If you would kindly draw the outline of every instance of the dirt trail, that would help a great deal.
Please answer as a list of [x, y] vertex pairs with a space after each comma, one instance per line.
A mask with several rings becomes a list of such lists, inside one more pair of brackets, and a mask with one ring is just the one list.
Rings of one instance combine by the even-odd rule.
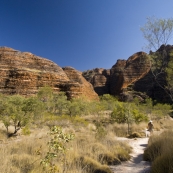
[[143, 161], [143, 154], [144, 150], [146, 147], [148, 143], [148, 138], [141, 138], [133, 139], [121, 138], [117, 138], [117, 140], [126, 141], [133, 149], [132, 153], [131, 154], [131, 160], [126, 162], [123, 162], [121, 165], [111, 166], [111, 170], [115, 173], [149, 173], [150, 171], [150, 163], [145, 161]]

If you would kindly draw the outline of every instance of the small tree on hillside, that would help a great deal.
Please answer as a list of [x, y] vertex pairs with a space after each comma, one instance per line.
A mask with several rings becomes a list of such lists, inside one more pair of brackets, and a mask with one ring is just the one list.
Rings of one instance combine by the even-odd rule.
[[[170, 76], [173, 75], [173, 71], [168, 69], [169, 68], [171, 68], [168, 66], [169, 60], [169, 56], [170, 56], [169, 52], [166, 51], [165, 47], [170, 39], [172, 35], [173, 27], [173, 19], [159, 19], [152, 17], [151, 18], [147, 18], [147, 22], [146, 23], [141, 29], [142, 32], [144, 37], [148, 42], [148, 48], [151, 50], [153, 47], [156, 51], [157, 50], [159, 49], [161, 45], [164, 45], [162, 51], [158, 51], [154, 53], [150, 53], [151, 65], [151, 70], [153, 77], [154, 81], [158, 84], [158, 86], [162, 88], [171, 99], [173, 102], [173, 96], [172, 92], [173, 88], [173, 85], [169, 77], [166, 78], [166, 77], [166, 76]], [[166, 79], [165, 83], [163, 83], [163, 79], [164, 79], [167, 78]]]

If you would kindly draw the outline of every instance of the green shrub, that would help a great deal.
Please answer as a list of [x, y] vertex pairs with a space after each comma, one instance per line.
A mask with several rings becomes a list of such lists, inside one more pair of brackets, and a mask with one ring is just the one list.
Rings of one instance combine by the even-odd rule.
[[63, 132], [61, 127], [55, 126], [50, 129], [50, 133], [51, 139], [48, 143], [48, 151], [45, 157], [40, 162], [43, 167], [43, 170], [48, 170], [48, 172], [54, 173], [62, 169], [55, 165], [55, 160], [58, 158], [59, 161], [62, 162], [62, 166], [65, 167], [66, 161], [64, 153], [65, 153], [67, 149], [67, 145], [73, 138], [74, 140], [74, 134], [68, 133], [70, 134], [67, 134]]
[[31, 133], [31, 132], [28, 126], [24, 126], [26, 127], [22, 128], [22, 134], [25, 135], [30, 135]]

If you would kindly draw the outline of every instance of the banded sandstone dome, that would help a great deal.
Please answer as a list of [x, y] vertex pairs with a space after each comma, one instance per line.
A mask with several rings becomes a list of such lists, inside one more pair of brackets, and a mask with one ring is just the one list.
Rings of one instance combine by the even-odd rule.
[[[151, 63], [148, 55], [144, 52], [138, 52], [130, 56], [127, 60], [123, 60], [119, 59], [111, 69], [96, 68], [92, 70], [83, 71], [83, 75], [93, 86], [98, 95], [109, 94], [117, 96], [123, 101], [130, 97], [132, 99], [136, 97], [142, 100], [149, 97], [160, 102], [168, 103], [172, 102], [169, 96], [161, 86], [167, 86], [166, 78], [166, 74], [164, 73], [159, 74], [156, 79], [154, 75], [152, 74], [151, 69]], [[168, 64], [169, 60], [173, 57], [173, 45], [163, 45], [155, 52], [150, 51], [150, 55], [155, 54], [153, 53], [158, 53], [165, 56], [165, 64]]]
[[[31, 53], [18, 51], [11, 48], [4, 47], [0, 47], [0, 92], [4, 94], [18, 94], [27, 96], [34, 95], [37, 93], [40, 87], [48, 86], [52, 87], [55, 92], [64, 91], [69, 98], [75, 98], [81, 96], [83, 96], [91, 100], [95, 99], [95, 101], [99, 99], [98, 95], [109, 94], [116, 96], [120, 96], [120, 98], [126, 98], [129, 94], [136, 97], [143, 99], [143, 98], [150, 97], [155, 100], [167, 102], [170, 102], [168, 95], [166, 95], [164, 90], [160, 87], [158, 85], [151, 73], [151, 65], [148, 56], [145, 52], [138, 52], [129, 57], [127, 60], [123, 60], [119, 59], [111, 69], [96, 68], [92, 70], [88, 70], [82, 73], [83, 72], [78, 71], [71, 67], [66, 67], [62, 68], [53, 62], [47, 59], [34, 55]], [[163, 49], [169, 55], [172, 50], [173, 52], [173, 46], [168, 45], [166, 46], [162, 46], [158, 51], [162, 53]], [[165, 84], [165, 78], [162, 74], [159, 79], [161, 83]], [[166, 58], [169, 60], [169, 56]]]
[[113, 68], [107, 70], [102, 68], [101, 69], [97, 68], [92, 70], [90, 70], [83, 72], [83, 76], [93, 85], [96, 92], [100, 95], [106, 94], [110, 94], [115, 96], [118, 95], [123, 92], [126, 88], [145, 76], [150, 70], [150, 62], [148, 57], [146, 53], [144, 52], [137, 52], [128, 58], [128, 60], [117, 60], [116, 64], [111, 67]]
[[78, 96], [83, 96], [89, 99], [93, 99], [98, 100], [98, 96], [95, 92], [92, 85], [88, 82], [85, 79], [82, 75], [82, 73], [78, 71], [71, 67], [65, 67], [64, 70], [59, 66], [53, 62], [49, 60], [35, 55], [31, 53], [18, 51], [11, 48], [5, 47], [0, 47], [0, 76], [1, 74], [0, 83], [0, 92], [4, 94], [18, 94], [22, 95], [27, 96], [35, 95], [38, 91], [40, 87], [48, 86], [52, 87], [55, 92], [59, 92], [62, 91], [66, 93], [69, 98], [80, 97]]

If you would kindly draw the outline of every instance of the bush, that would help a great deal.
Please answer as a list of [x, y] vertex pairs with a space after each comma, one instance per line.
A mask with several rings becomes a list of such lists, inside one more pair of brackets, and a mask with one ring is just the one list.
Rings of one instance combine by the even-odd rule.
[[13, 167], [20, 168], [20, 172], [23, 173], [28, 173], [34, 168], [32, 156], [27, 154], [20, 155], [16, 154], [15, 154], [11, 156], [11, 160], [12, 164]]
[[144, 157], [143, 155], [144, 159], [144, 160], [148, 161], [152, 161], [151, 162], [155, 160], [157, 157], [161, 156], [162, 141], [156, 141], [152, 143], [152, 144], [147, 147], [147, 148], [144, 152]]
[[117, 147], [118, 152], [117, 155], [118, 159], [121, 161], [128, 161], [130, 158], [129, 151], [127, 149], [122, 147], [123, 146], [119, 146], [119, 148]]
[[22, 134], [25, 135], [30, 135], [31, 133], [31, 132], [28, 126], [24, 126], [26, 127], [22, 128]]
[[138, 132], [134, 132], [126, 137], [131, 138], [141, 138], [141, 134], [138, 133]]
[[83, 156], [79, 158], [80, 161], [83, 167], [83, 170], [87, 170], [87, 172], [94, 173], [111, 173], [111, 172], [110, 168], [106, 165], [103, 165], [98, 162], [95, 160], [91, 158], [86, 156], [84, 158]]
[[100, 154], [99, 157], [99, 162], [103, 163], [101, 164], [114, 165], [121, 164], [121, 161], [116, 157], [112, 154], [110, 153], [106, 153], [104, 154]]
[[158, 136], [151, 136], [147, 149], [144, 152], [144, 160], [149, 161], [153, 162], [152, 163], [151, 173], [172, 173], [173, 171], [173, 165], [172, 167], [173, 159], [173, 131], [171, 130], [164, 132]]
[[173, 164], [172, 166], [173, 160], [173, 156], [171, 152], [171, 154], [165, 153], [167, 154], [164, 154], [160, 156], [158, 156], [155, 160], [152, 165], [151, 173], [172, 173], [173, 171]]

